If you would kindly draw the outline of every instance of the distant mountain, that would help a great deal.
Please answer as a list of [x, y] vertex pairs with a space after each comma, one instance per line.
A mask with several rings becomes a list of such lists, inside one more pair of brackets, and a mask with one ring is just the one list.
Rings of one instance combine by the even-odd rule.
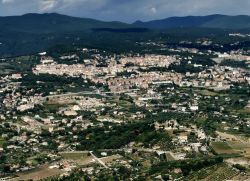
[[197, 27], [225, 29], [243, 29], [250, 28], [250, 16], [242, 15], [237, 16], [217, 15], [211, 15], [207, 16], [196, 16], [176, 17], [172, 17], [160, 20], [156, 20], [145, 22], [140, 21], [136, 21], [133, 25], [153, 29], [159, 29], [180, 28], [192, 28]]
[[20, 16], [18, 16], [0, 17], [0, 25], [1, 29], [17, 32], [32, 33], [36, 34], [45, 33], [71, 32], [74, 31], [83, 31], [100, 28], [128, 28], [132, 26], [130, 25], [119, 22], [105, 22], [97, 20], [86, 18], [80, 18], [63, 15], [55, 13], [47, 13], [45, 14], [27, 14]]
[[[93, 19], [73, 17], [59, 14], [55, 13], [37, 14], [32, 13], [20, 16], [16, 16], [0, 17], [0, 57], [6, 57], [34, 53], [39, 51], [43, 51], [47, 49], [56, 45], [61, 44], [69, 45], [74, 43], [87, 45], [90, 46], [95, 46], [103, 43], [112, 43], [111, 39], [115, 39], [113, 34], [134, 33], [140, 33], [148, 31], [146, 28], [139, 28], [133, 25], [120, 22], [109, 22], [101, 21]], [[107, 33], [112, 34], [112, 35], [107, 36]], [[117, 41], [119, 42], [119, 38]]]
[[199, 16], [175, 17], [147, 22], [138, 21], [131, 24], [120, 22], [107, 22], [93, 19], [73, 17], [54, 13], [48, 13], [44, 14], [27, 14], [20, 16], [16, 16], [0, 17], [0, 57], [6, 57], [29, 54], [47, 50], [52, 47], [59, 45], [80, 45], [88, 47], [101, 48], [120, 51], [127, 50], [134, 50], [135, 42], [138, 42], [150, 40], [157, 40], [163, 36], [170, 38], [173, 41], [179, 41], [187, 37], [202, 36], [200, 37], [209, 36], [225, 36], [229, 34], [225, 32], [225, 29], [230, 29], [226, 32], [236, 29], [250, 28], [250, 16], [231, 16], [221, 15]]

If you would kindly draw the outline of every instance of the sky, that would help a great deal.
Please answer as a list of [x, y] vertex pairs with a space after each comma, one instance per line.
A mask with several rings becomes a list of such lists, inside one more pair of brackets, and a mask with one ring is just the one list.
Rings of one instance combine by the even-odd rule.
[[20, 15], [28, 13], [49, 13], [53, 12], [80, 17], [85, 17], [108, 21], [121, 21], [130, 23], [139, 20], [145, 21], [157, 19], [161, 19], [173, 16], [202, 15], [218, 14], [235, 15], [250, 15], [250, 0], [0, 0], [0, 16]]

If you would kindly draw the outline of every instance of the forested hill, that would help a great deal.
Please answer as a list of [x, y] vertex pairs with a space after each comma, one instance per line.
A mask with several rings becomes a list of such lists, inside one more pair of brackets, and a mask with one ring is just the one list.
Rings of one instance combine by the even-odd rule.
[[20, 16], [16, 16], [0, 17], [0, 25], [1, 29], [6, 30], [8, 30], [14, 32], [21, 32], [38, 34], [43, 33], [53, 33], [62, 32], [83, 31], [90, 30], [94, 28], [128, 28], [133, 26], [124, 23], [118, 22], [106, 22], [93, 19], [85, 18], [80, 18], [63, 15], [55, 13], [47, 13], [45, 14], [27, 14]]
[[210, 35], [220, 37], [227, 36], [230, 31], [234, 32], [238, 29], [245, 28], [244, 32], [249, 29], [250, 31], [250, 16], [234, 16], [214, 15], [199, 17], [192, 16], [186, 17], [174, 17], [161, 20], [146, 22], [137, 21], [136, 23], [131, 24], [120, 22], [107, 22], [93, 19], [74, 17], [53, 13], [47, 13], [45, 14], [27, 14], [20, 16], [16, 16], [0, 17], [0, 57], [6, 57], [36, 53], [40, 51], [45, 51], [49, 48], [60, 44], [67, 45], [76, 44], [80, 44], [84, 46], [91, 47], [114, 49], [121, 49], [132, 48], [135, 43], [138, 42], [152, 40], [152, 41], [160, 39], [164, 41], [165, 36], [168, 40], [168, 41], [176, 38], [183, 36], [184, 39], [188, 37], [197, 36], [205, 37]]
[[230, 29], [241, 29], [250, 28], [250, 16], [243, 15], [237, 16], [217, 15], [210, 15], [208, 16], [196, 16], [176, 17], [172, 17], [164, 19], [158, 20], [149, 21], [147, 22], [137, 21], [133, 24], [135, 25], [152, 29], [165, 29], [172, 28], [199, 27], [209, 28]]

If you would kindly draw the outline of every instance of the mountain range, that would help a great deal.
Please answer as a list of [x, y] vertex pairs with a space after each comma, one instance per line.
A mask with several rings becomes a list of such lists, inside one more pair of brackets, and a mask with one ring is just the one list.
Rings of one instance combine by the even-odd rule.
[[[87, 18], [72, 17], [55, 13], [38, 14], [32, 13], [19, 16], [14, 16], [0, 17], [0, 57], [12, 56], [33, 53], [39, 51], [41, 51], [58, 44], [62, 44], [79, 43], [90, 46], [108, 46], [112, 47], [115, 43], [122, 43], [130, 41], [142, 41], [144, 37], [157, 37], [156, 33], [171, 31], [175, 33], [182, 32], [186, 28], [192, 29], [198, 32], [203, 32], [219, 31], [232, 30], [232, 31], [244, 29], [245, 31], [249, 29], [250, 31], [250, 16], [243, 15], [237, 16], [218, 15], [200, 16], [172, 17], [160, 20], [155, 20], [146, 22], [138, 21], [130, 24], [116, 21], [108, 22]], [[174, 30], [178, 28], [178, 32]], [[139, 32], [141, 36], [137, 36]]]
[[149, 21], [145, 22], [137, 21], [131, 24], [116, 21], [112, 22], [106, 22], [98, 20], [87, 18], [72, 17], [55, 13], [51, 13], [39, 14], [31, 13], [20, 16], [14, 16], [0, 17], [0, 27], [5, 30], [22, 32], [31, 33], [42, 33], [61, 32], [80, 31], [84, 31], [92, 29], [105, 28], [112, 28], [116, 29], [127, 28], [140, 28], [159, 29], [180, 28], [199, 27], [208, 28], [231, 29], [243, 29], [250, 28], [250, 16], [244, 15], [235, 16], [219, 15], [219, 14], [204, 16], [197, 16], [175, 17], [170, 17], [165, 19]]
[[220, 15], [216, 14], [217, 15], [200, 16], [196, 16], [176, 17], [172, 17], [160, 20], [156, 20], [145, 22], [140, 21], [136, 21], [133, 25], [144, 27], [152, 29], [158, 29], [179, 28], [195, 27], [208, 28], [229, 29], [243, 29], [250, 28], [250, 16], [243, 15], [235, 16]]
[[95, 28], [125, 28], [129, 27], [129, 25], [124, 23], [118, 22], [105, 22], [93, 19], [85, 18], [80, 18], [63, 15], [55, 13], [37, 14], [29, 13], [31, 14], [27, 14], [20, 16], [16, 16], [0, 17], [0, 27], [5, 30], [11, 31], [12, 32], [16, 32], [33, 33], [37, 34], [44, 33], [52, 33], [56, 32], [58, 33], [63, 32], [82, 31], [86, 31]]

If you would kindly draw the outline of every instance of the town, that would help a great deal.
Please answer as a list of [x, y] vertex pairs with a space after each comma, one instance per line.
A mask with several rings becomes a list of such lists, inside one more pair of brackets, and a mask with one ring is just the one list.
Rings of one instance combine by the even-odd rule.
[[[45, 52], [33, 55], [4, 59], [0, 60], [0, 180], [66, 180], [70, 177], [77, 178], [108, 180], [111, 176], [121, 180], [184, 180], [222, 180], [247, 180], [250, 176], [250, 51], [240, 49], [221, 52], [208, 49], [202, 49], [183, 47], [167, 47], [158, 42], [136, 42], [141, 46], [157, 46], [166, 53], [148, 53], [128, 52], [119, 54], [102, 50], [82, 47], [56, 54]], [[213, 44], [212, 40], [198, 40], [194, 43], [205, 46]], [[228, 36], [242, 36], [239, 34], [231, 34]]]

